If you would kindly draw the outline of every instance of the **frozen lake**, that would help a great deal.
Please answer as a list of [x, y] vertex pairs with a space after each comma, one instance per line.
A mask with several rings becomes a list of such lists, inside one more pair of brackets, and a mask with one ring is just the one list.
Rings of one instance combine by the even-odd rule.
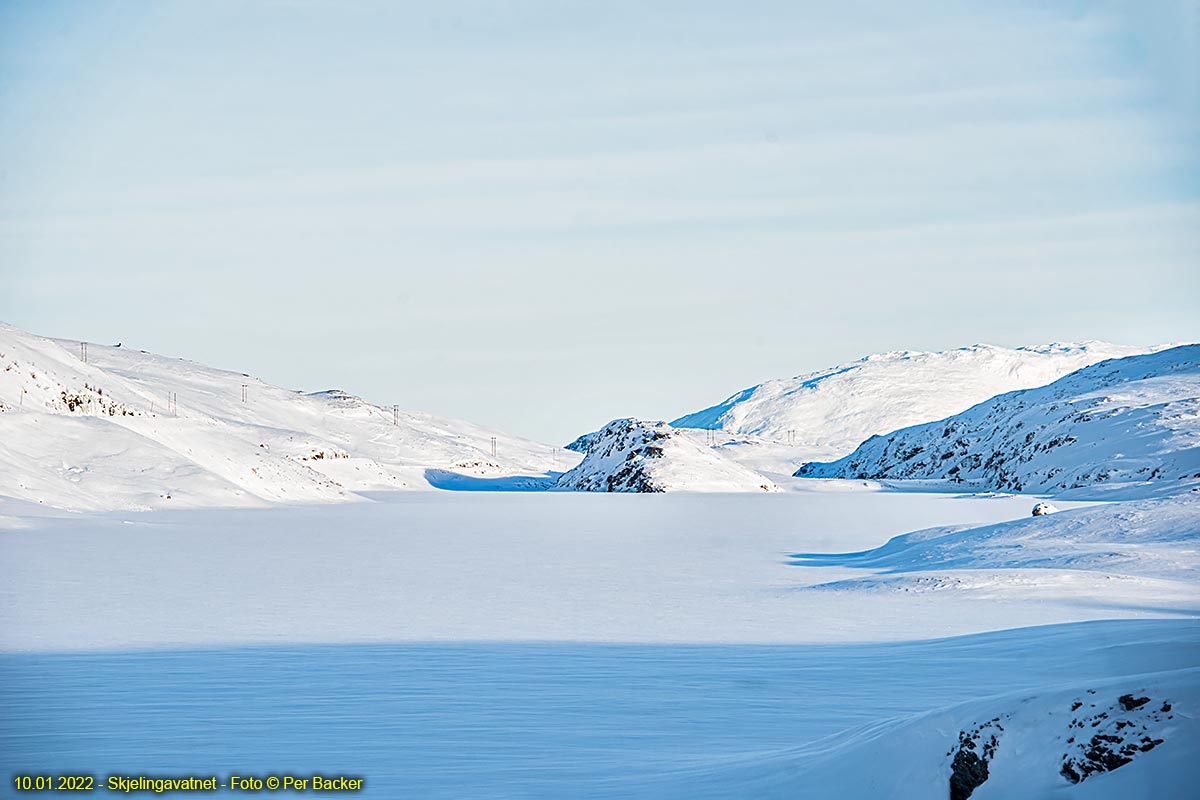
[[0, 650], [60, 651], [199, 645], [411, 641], [798, 642], [930, 638], [1009, 627], [1142, 613], [1134, 608], [1082, 606], [1071, 593], [1030, 603], [1019, 595], [968, 598], [951, 593], [912, 595], [811, 592], [806, 587], [861, 573], [841, 567], [797, 567], [792, 554], [853, 551], [876, 547], [895, 535], [938, 525], [975, 525], [1028, 517], [1033, 499], [864, 491], [834, 483], [841, 488], [768, 495], [596, 495], [585, 493], [395, 493], [384, 502], [252, 510], [0, 516], [0, 561], [6, 591], [0, 604]]
[[[1192, 709], [1200, 647], [1190, 545], [1169, 532], [1195, 518], [1189, 505], [1096, 519], [1123, 528], [1107, 540], [1065, 516], [997, 531], [988, 557], [1050, 558], [1058, 541], [1093, 564], [1150, 570], [1141, 578], [1085, 569], [931, 569], [897, 589], [852, 560], [822, 559], [805, 566], [798, 553], [840, 553], [877, 547], [896, 535], [933, 526], [973, 526], [1028, 518], [1032, 498], [881, 492], [832, 482], [777, 495], [654, 495], [415, 493], [390, 495], [382, 502], [259, 510], [77, 515], [9, 503], [0, 507], [0, 753], [11, 771], [96, 774], [349, 774], [365, 777], [370, 797], [794, 797], [807, 780], [854, 797], [878, 797], [896, 770], [910, 768], [940, 794], [945, 791], [946, 757], [964, 717], [1029, 706], [1008, 693], [1099, 690], [1113, 696], [1150, 686], [1146, 674], [1165, 675], [1155, 694]], [[1125, 773], [1144, 783], [1158, 759], [1179, 757], [1197, 738], [1193, 727], [1163, 734], [1180, 743], [1145, 755], [1146, 770]], [[864, 772], [853, 765], [897, 752], [895, 764]], [[924, 716], [969, 702], [983, 704], [942, 719]], [[1037, 774], [1040, 787], [1062, 780], [1052, 763]], [[1070, 700], [1049, 700], [1051, 711], [1068, 713]]]

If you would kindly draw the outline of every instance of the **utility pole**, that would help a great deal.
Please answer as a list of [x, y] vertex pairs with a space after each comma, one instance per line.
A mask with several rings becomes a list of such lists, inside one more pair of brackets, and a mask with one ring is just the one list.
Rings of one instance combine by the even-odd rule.
[[497, 437], [493, 436], [491, 438], [491, 456], [496, 458], [497, 452]]
[[393, 425], [398, 427], [398, 405], [393, 405], [392, 409], [393, 411]]
[[241, 384], [241, 402], [245, 403], [247, 400], [247, 394], [248, 384]]
[[88, 360], [87, 349], [87, 342], [80, 342], [80, 347], [81, 359], [85, 364]]

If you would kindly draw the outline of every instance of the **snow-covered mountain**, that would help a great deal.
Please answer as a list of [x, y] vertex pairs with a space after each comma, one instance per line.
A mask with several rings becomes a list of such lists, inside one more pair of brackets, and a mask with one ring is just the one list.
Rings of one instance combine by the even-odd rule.
[[949, 418], [870, 438], [851, 454], [832, 463], [810, 463], [795, 473], [803, 477], [845, 477], [871, 479], [938, 479], [968, 483], [975, 487], [1011, 491], [1056, 492], [1095, 486], [1151, 491], [1157, 487], [1184, 488], [1200, 478], [1200, 345], [1186, 345], [1149, 354], [1111, 360], [1085, 367], [1047, 386], [1002, 394]]
[[706, 491], [715, 492], [774, 491], [777, 487], [761, 474], [724, 457], [711, 448], [693, 441], [692, 437], [664, 423], [625, 418], [612, 421], [590, 437], [585, 457], [580, 464], [559, 478], [557, 487], [585, 491], [624, 492]]
[[1054, 344], [1011, 349], [983, 344], [942, 352], [893, 352], [868, 356], [861, 360], [793, 378], [769, 381], [738, 393], [719, 404], [672, 421], [673, 427], [719, 429], [792, 446], [792, 463], [845, 456], [868, 437], [955, 414], [1000, 393], [1045, 385], [1075, 370], [1106, 359], [1144, 353], [1157, 349], [1089, 342], [1078, 344]]
[[339, 390], [306, 394], [272, 386], [254, 377], [122, 347], [43, 338], [0, 323], [0, 494], [75, 510], [131, 508], [256, 505], [272, 502], [321, 502], [357, 499], [353, 492], [428, 487], [466, 478], [479, 482], [538, 481], [548, 486], [557, 461], [569, 468], [578, 456], [466, 422], [378, 406]]

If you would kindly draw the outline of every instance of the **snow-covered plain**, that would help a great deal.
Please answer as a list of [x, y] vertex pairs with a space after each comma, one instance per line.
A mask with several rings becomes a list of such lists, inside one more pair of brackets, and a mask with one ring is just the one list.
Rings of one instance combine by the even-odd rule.
[[[1032, 503], [1025, 497], [980, 497], [875, 491], [847, 482], [831, 487], [813, 480], [800, 491], [746, 495], [595, 495], [588, 493], [392, 493], [380, 502], [254, 510], [209, 510], [80, 516], [43, 510], [42, 517], [24, 516], [7, 502], [0, 548], [6, 594], [0, 617], [0, 647], [6, 650], [67, 650], [299, 642], [542, 640], [720, 642], [809, 642], [925, 638], [1033, 624], [1140, 614], [1142, 605], [1185, 611], [1193, 595], [1186, 577], [1161, 565], [1174, 556], [1187, 572], [1192, 543], [1162, 544], [1158, 561], [1143, 561], [1127, 581], [1119, 569], [1077, 572], [1082, 585], [1106, 581], [1103, 596], [1082, 595], [1066, 585], [1030, 603], [1021, 549], [1050, 560], [1047, 549], [1013, 548], [1014, 571], [1003, 581], [986, 593], [973, 588], [945, 592], [835, 591], [830, 582], [877, 577], [876, 568], [805, 563], [800, 554], [860, 551], [884, 545], [894, 534], [945, 525], [976, 526], [1011, 520], [1013, 540], [1029, 541], [1029, 522], [1063, 526], [1071, 514], [1026, 520]], [[956, 561], [919, 574], [943, 577], [969, 568]], [[1196, 506], [1183, 499], [1169, 520], [1185, 519]]]

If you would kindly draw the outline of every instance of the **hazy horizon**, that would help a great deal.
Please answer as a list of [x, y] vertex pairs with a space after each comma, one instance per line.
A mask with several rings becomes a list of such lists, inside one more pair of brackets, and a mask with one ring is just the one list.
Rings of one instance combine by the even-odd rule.
[[1200, 340], [1200, 155], [1196, 3], [1172, 0], [1147, 9], [1130, 2], [918, 2], [897, 7], [855, 3], [660, 4], [312, 3], [8, 2], [0, 13], [0, 319], [41, 335], [115, 343], [251, 374], [298, 391], [341, 388], [376, 402], [458, 417], [559, 444], [621, 415], [672, 419], [765, 380], [802, 374], [878, 352], [1092, 340], [1141, 345]]

